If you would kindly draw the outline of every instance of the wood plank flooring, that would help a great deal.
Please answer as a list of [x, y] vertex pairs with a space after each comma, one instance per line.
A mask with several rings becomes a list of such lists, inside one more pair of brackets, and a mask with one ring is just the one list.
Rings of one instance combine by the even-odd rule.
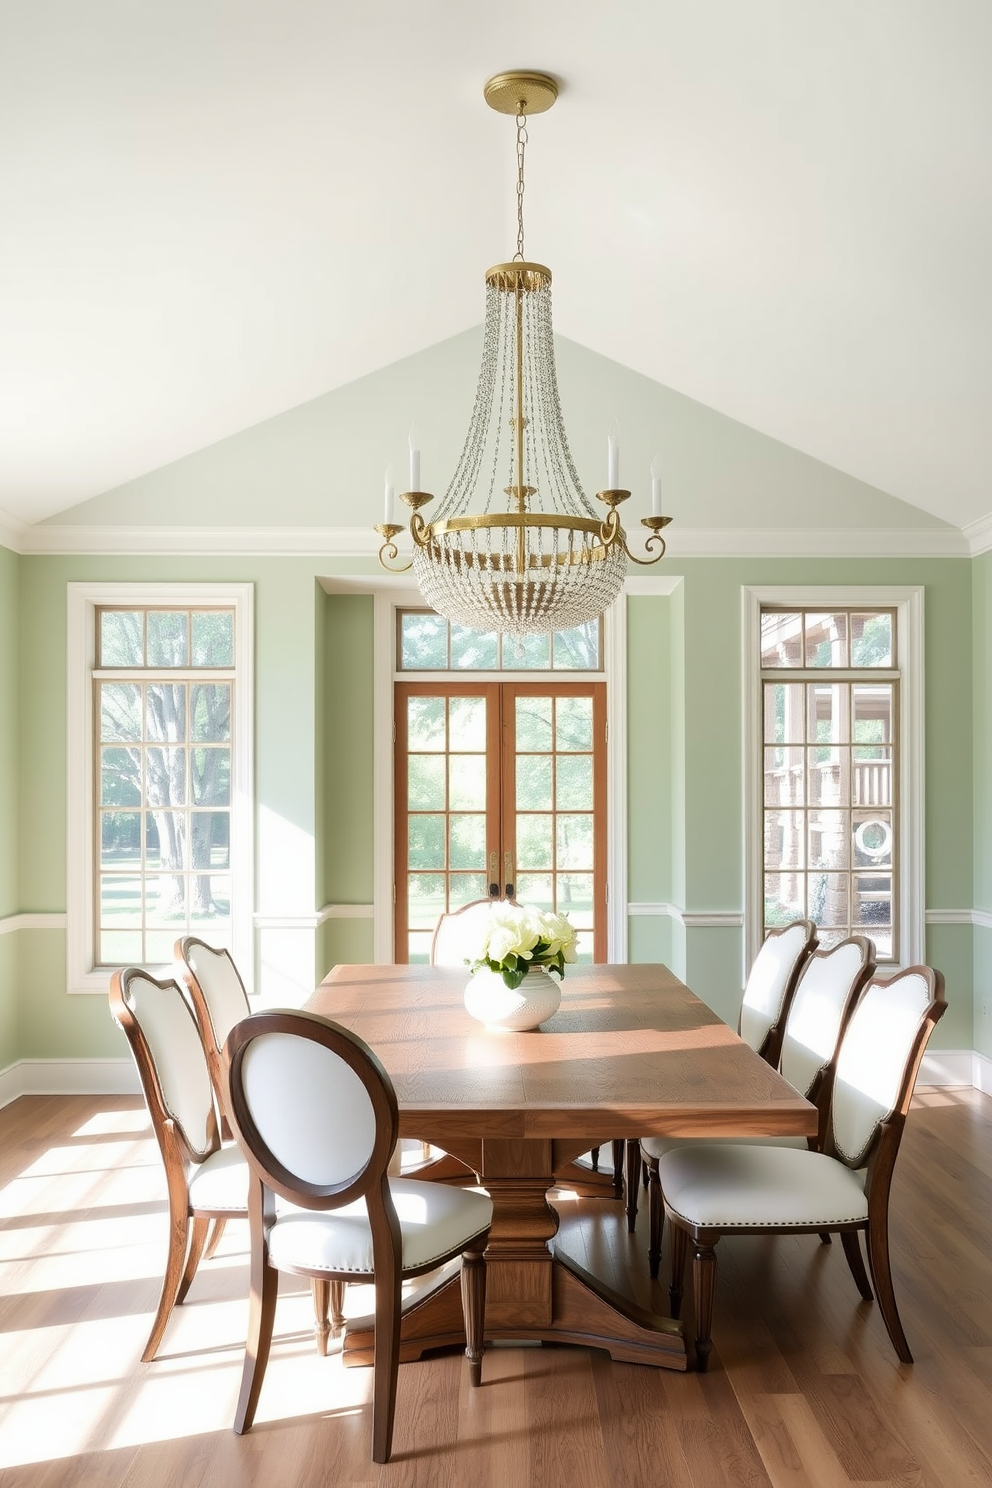
[[[992, 1100], [971, 1090], [931, 1090], [917, 1094], [895, 1177], [893, 1241], [897, 1292], [916, 1365], [899, 1366], [875, 1307], [859, 1300], [839, 1245], [821, 1246], [814, 1237], [743, 1238], [721, 1242], [714, 1353], [707, 1376], [649, 1370], [582, 1349], [507, 1346], [486, 1351], [482, 1389], [470, 1392], [460, 1356], [437, 1357], [401, 1368], [394, 1460], [383, 1468], [370, 1463], [370, 1370], [344, 1369], [336, 1353], [321, 1361], [312, 1345], [309, 1293], [290, 1278], [280, 1298], [274, 1347], [254, 1432], [242, 1439], [230, 1432], [243, 1349], [247, 1271], [245, 1226], [233, 1224], [171, 1323], [159, 1359], [146, 1367], [138, 1361], [158, 1296], [166, 1225], [162, 1168], [142, 1104], [126, 1097], [23, 1097], [0, 1112], [0, 1488], [308, 1488], [312, 1485], [396, 1485], [401, 1488], [754, 1488], [959, 1488], [992, 1483]], [[645, 1306], [665, 1312], [667, 1292], [646, 1277], [646, 1205], [642, 1201], [637, 1235], [628, 1238], [619, 1203], [560, 1195], [561, 1242], [585, 1265]], [[349, 1289], [348, 1311], [366, 1311], [369, 1294]]]

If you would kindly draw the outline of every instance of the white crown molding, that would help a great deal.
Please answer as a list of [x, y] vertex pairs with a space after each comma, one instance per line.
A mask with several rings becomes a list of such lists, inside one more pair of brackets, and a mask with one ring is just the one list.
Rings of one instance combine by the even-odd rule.
[[9, 514], [0, 509], [0, 545], [16, 553], [22, 553], [25, 533], [27, 529], [24, 524], [19, 522]]
[[810, 528], [693, 530], [678, 531], [672, 526], [667, 558], [675, 561], [683, 557], [810, 557], [833, 558], [873, 557], [971, 557], [968, 541], [956, 528], [890, 529], [814, 529]]
[[23, 530], [17, 550], [28, 555], [62, 555], [85, 554], [145, 556], [235, 555], [240, 556], [317, 557], [375, 557], [382, 539], [370, 528], [292, 527], [187, 527], [38, 525]]
[[[124, 526], [45, 524], [10, 526], [0, 522], [0, 541], [22, 555], [78, 555], [179, 556], [229, 554], [240, 556], [375, 557], [381, 543], [372, 527]], [[992, 519], [991, 515], [965, 528], [847, 529], [672, 529], [667, 560], [691, 557], [971, 557], [992, 547]], [[633, 574], [625, 586], [627, 594], [670, 593], [679, 581], [678, 576]]]
[[976, 557], [992, 548], [992, 513], [989, 513], [964, 526], [962, 530], [963, 535], [968, 543], [971, 556]]
[[25, 930], [65, 930], [67, 926], [67, 913], [19, 913], [10, 916], [0, 917], [0, 935]]

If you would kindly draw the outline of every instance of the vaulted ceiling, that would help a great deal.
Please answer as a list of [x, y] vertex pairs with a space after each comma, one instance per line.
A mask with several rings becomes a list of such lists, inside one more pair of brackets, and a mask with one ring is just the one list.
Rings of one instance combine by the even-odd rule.
[[992, 5], [970, 0], [506, 0], [496, 8], [467, 0], [212, 0], [0, 0], [0, 510], [19, 524], [34, 522], [478, 324], [483, 310], [482, 271], [515, 249], [513, 121], [482, 103], [483, 80], [511, 66], [549, 70], [562, 86], [555, 109], [531, 121], [526, 194], [527, 256], [552, 266], [559, 333], [961, 528], [992, 513], [992, 172]]

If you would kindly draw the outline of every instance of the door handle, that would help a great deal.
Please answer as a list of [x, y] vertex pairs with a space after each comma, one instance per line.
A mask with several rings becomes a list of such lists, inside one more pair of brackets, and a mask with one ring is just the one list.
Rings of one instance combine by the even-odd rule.
[[499, 897], [499, 888], [498, 877], [499, 859], [497, 851], [492, 851], [489, 856], [489, 883], [488, 892], [490, 897], [495, 898]]
[[514, 884], [513, 880], [514, 870], [513, 854], [507, 850], [504, 855], [505, 873], [504, 898], [511, 899], [514, 897]]

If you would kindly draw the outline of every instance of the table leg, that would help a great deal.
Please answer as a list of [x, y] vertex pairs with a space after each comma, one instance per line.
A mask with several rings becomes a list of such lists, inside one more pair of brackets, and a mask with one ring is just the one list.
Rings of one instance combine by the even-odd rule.
[[[651, 1314], [610, 1289], [563, 1253], [557, 1253], [551, 1244], [559, 1223], [546, 1195], [554, 1183], [552, 1145], [548, 1140], [483, 1140], [482, 1180], [493, 1201], [494, 1214], [487, 1253], [486, 1338], [554, 1341], [603, 1348], [616, 1359], [685, 1371], [686, 1351], [680, 1322]], [[415, 1294], [403, 1310], [400, 1358], [404, 1361], [419, 1358], [425, 1351], [448, 1346], [464, 1346], [457, 1262], [426, 1291]], [[343, 1347], [344, 1363], [354, 1365], [372, 1363], [372, 1318], [354, 1320], [348, 1324]]]

